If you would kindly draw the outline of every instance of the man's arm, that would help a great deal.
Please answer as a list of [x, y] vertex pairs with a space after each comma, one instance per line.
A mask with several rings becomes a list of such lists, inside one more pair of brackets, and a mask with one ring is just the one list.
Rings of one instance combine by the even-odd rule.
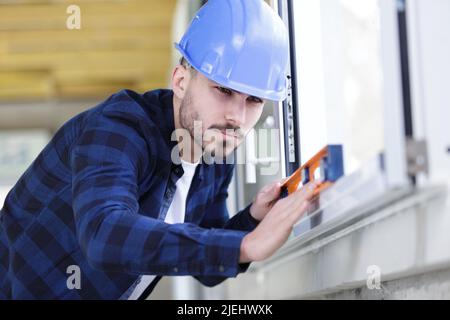
[[[275, 253], [287, 240], [294, 224], [307, 212], [311, 198], [313, 197], [317, 182], [315, 181], [309, 183], [287, 197], [278, 200], [280, 189], [280, 183], [276, 182], [263, 187], [256, 196], [253, 203], [236, 215], [231, 219], [227, 221], [228, 215], [225, 202], [227, 195], [228, 182], [232, 179], [228, 178], [224, 184], [212, 207], [207, 209], [206, 214], [206, 218], [202, 225], [206, 227], [217, 227], [232, 228], [238, 230], [249, 230], [242, 240], [239, 261], [239, 272], [246, 271], [251, 261], [260, 261], [266, 259]], [[215, 285], [226, 279], [224, 276], [202, 276], [196, 278], [207, 286]], [[252, 217], [258, 217], [259, 223]]]
[[228, 197], [228, 188], [234, 173], [234, 165], [227, 165], [226, 176], [221, 185], [219, 190], [215, 196], [212, 204], [205, 209], [205, 214], [203, 220], [200, 224], [201, 227], [210, 228], [219, 228], [246, 231], [252, 231], [260, 223], [250, 215], [250, 208], [252, 203], [248, 204], [245, 208], [237, 213], [230, 219], [228, 210], [227, 209], [226, 201]]
[[[251, 203], [245, 208], [237, 213], [230, 219], [226, 204], [226, 200], [228, 197], [228, 188], [233, 176], [234, 170], [234, 165], [229, 165], [227, 169], [226, 177], [223, 182], [218, 193], [215, 197], [214, 202], [209, 207], [205, 208], [205, 216], [200, 225], [201, 227], [210, 228], [219, 228], [231, 230], [238, 230], [246, 232], [251, 232], [256, 228], [259, 222], [251, 216], [250, 211]], [[223, 276], [196, 276], [195, 278], [203, 284], [207, 286], [214, 286], [222, 282], [228, 278]], [[239, 261], [235, 261], [238, 265], [238, 273], [244, 273], [249, 267], [251, 263], [243, 263], [239, 264]]]
[[72, 189], [73, 195], [73, 206], [78, 240], [82, 250], [91, 266], [98, 269], [136, 274], [214, 276], [233, 277], [240, 271], [238, 263], [241, 243], [246, 232], [237, 230], [207, 229], [190, 224], [168, 224], [162, 221], [144, 216], [139, 211], [137, 183], [139, 175], [147, 163], [153, 163], [152, 155], [157, 150], [150, 150], [142, 136], [133, 128], [138, 125], [129, 119], [125, 122], [121, 114], [97, 114], [90, 119], [82, 135], [73, 147], [71, 155], [71, 162], [73, 173]]

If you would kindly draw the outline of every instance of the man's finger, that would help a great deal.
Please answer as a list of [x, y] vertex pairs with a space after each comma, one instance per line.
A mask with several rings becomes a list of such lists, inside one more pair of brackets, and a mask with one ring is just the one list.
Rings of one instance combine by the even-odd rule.
[[293, 223], [295, 223], [299, 221], [308, 211], [310, 206], [310, 202], [308, 200], [304, 200], [306, 201], [303, 201], [299, 208], [295, 213], [293, 217]]
[[286, 198], [290, 204], [298, 202], [298, 201], [309, 200], [314, 196], [314, 192], [320, 183], [315, 181], [312, 181], [302, 187], [291, 194]]
[[261, 189], [261, 192], [262, 194], [271, 193], [272, 191], [275, 187], [277, 183], [275, 182], [273, 182], [265, 186]]
[[315, 181], [311, 181], [306, 184], [301, 188], [296, 191], [304, 194], [309, 194], [314, 192], [317, 187], [321, 184], [321, 182], [314, 180]]
[[281, 186], [282, 184], [280, 182], [276, 182], [272, 187], [271, 189], [271, 193], [276, 194], [278, 194], [280, 192]]
[[265, 201], [269, 202], [277, 198], [280, 192], [281, 185], [278, 181], [267, 186], [268, 188], [266, 189], [262, 192], [264, 196]]

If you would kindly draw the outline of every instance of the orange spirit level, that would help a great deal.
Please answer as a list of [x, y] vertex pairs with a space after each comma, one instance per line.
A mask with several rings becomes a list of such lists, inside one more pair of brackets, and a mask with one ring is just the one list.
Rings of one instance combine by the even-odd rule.
[[314, 192], [315, 197], [322, 191], [343, 175], [343, 164], [342, 145], [327, 145], [316, 154], [309, 160], [299, 168], [285, 181], [281, 187], [281, 192], [280, 197], [282, 198], [287, 196], [298, 189], [299, 184], [302, 183], [302, 185], [314, 180], [319, 180], [321, 183]]

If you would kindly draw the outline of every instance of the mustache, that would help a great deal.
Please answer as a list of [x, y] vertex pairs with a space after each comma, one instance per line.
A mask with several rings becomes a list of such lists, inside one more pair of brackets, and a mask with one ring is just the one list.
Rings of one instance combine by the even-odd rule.
[[232, 125], [212, 125], [214, 126], [210, 126], [208, 130], [212, 129], [213, 130], [218, 130], [224, 132], [228, 131], [226, 130], [232, 131], [235, 136], [240, 139], [244, 137], [244, 133], [241, 127]]

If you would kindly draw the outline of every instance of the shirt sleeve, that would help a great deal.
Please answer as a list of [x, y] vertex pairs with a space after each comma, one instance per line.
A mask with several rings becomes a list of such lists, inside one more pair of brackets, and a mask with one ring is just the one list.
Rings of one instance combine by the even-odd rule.
[[124, 119], [124, 115], [111, 113], [99, 113], [90, 117], [82, 133], [73, 146], [71, 152], [73, 208], [78, 242], [89, 264], [96, 269], [134, 274], [178, 275], [234, 277], [241, 271], [238, 264], [240, 243], [246, 232], [239, 230], [209, 229], [187, 223], [179, 224], [168, 224], [162, 221], [145, 216], [140, 211], [138, 200], [138, 179], [145, 169], [154, 162], [152, 147], [146, 139], [135, 128], [139, 126], [130, 119]]
[[[228, 188], [233, 176], [234, 170], [234, 165], [230, 165], [227, 171], [225, 179], [221, 186], [219, 191], [214, 200], [213, 204], [206, 208], [206, 213], [204, 219], [200, 225], [206, 228], [221, 228], [231, 230], [238, 230], [247, 233], [255, 229], [259, 222], [251, 216], [250, 211], [251, 203], [236, 214], [230, 219], [226, 204], [226, 200], [228, 197]], [[195, 278], [201, 282], [201, 283], [207, 286], [213, 286], [222, 282], [227, 278], [219, 275], [220, 276], [200, 276]], [[238, 268], [238, 273], [244, 273], [249, 267], [251, 263], [239, 263], [240, 246], [236, 249], [238, 252], [238, 259], [234, 261]]]

